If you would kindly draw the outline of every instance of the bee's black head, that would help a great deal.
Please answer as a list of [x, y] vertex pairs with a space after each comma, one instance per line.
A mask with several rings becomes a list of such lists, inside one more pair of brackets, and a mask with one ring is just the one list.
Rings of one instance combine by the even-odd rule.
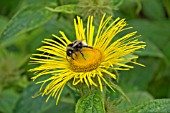
[[74, 52], [74, 51], [70, 49], [66, 51], [67, 55], [67, 56], [71, 57]]

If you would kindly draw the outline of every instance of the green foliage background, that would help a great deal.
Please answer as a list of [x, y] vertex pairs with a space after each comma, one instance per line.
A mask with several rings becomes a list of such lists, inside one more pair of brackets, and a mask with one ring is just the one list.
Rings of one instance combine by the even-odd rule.
[[[45, 38], [52, 38], [51, 34], [55, 34], [59, 35], [59, 31], [64, 31], [71, 41], [75, 39], [73, 22], [73, 18], [77, 15], [83, 16], [85, 21], [87, 15], [84, 14], [92, 14], [96, 10], [89, 11], [87, 7], [82, 10], [82, 8], [88, 5], [89, 0], [85, 0], [88, 2], [80, 2], [77, 0], [3, 0], [0, 1], [0, 113], [74, 113], [75, 109], [75, 104], [79, 96], [66, 86], [63, 92], [58, 106], [55, 105], [55, 101], [52, 97], [46, 104], [45, 97], [40, 96], [35, 98], [31, 97], [39, 90], [39, 86], [34, 84], [30, 79], [34, 74], [26, 72], [31, 67], [27, 64], [32, 53], [36, 53], [36, 49], [42, 45], [41, 41]], [[141, 112], [145, 113], [148, 112], [170, 112], [170, 86], [170, 31], [170, 1], [168, 0], [107, 0], [106, 9], [102, 7], [101, 12], [113, 15], [113, 19], [117, 17], [126, 18], [129, 25], [135, 28], [132, 30], [137, 30], [142, 36], [142, 40], [146, 41], [147, 45], [146, 49], [139, 53], [137, 53], [140, 57], [138, 61], [146, 66], [145, 68], [137, 66], [129, 71], [119, 71], [120, 77], [118, 85], [124, 90], [131, 100], [131, 104], [121, 98], [121, 95], [114, 93], [110, 93], [110, 100], [115, 98], [118, 100], [108, 101], [104, 104], [107, 106], [111, 105], [115, 106], [111, 109], [106, 107], [108, 113], [111, 112], [134, 112], [132, 113]], [[101, 15], [98, 13], [94, 13], [96, 18], [100, 19]], [[91, 5], [95, 6], [95, 2]], [[87, 9], [88, 13], [84, 13]]]

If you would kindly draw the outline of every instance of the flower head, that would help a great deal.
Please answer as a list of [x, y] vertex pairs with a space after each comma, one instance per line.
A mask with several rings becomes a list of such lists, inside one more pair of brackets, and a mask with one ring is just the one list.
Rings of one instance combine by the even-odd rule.
[[133, 61], [139, 57], [134, 55], [130, 57], [125, 57], [134, 53], [135, 51], [145, 47], [145, 42], [138, 40], [139, 36], [135, 36], [137, 32], [132, 32], [127, 34], [113, 42], [113, 38], [119, 33], [132, 27], [124, 27], [128, 24], [126, 24], [125, 19], [116, 18], [109, 26], [108, 24], [112, 17], [105, 18], [105, 14], [102, 18], [96, 34], [96, 36], [94, 32], [95, 28], [93, 25], [93, 16], [88, 16], [87, 27], [85, 28], [83, 27], [83, 23], [79, 16], [76, 21], [75, 18], [74, 22], [76, 34], [76, 40], [85, 42], [89, 46], [85, 47], [82, 47], [79, 51], [75, 51], [72, 53], [72, 57], [68, 57], [66, 53], [66, 47], [72, 43], [66, 36], [63, 32], [59, 32], [62, 36], [60, 37], [53, 35], [58, 41], [50, 39], [45, 39], [42, 43], [48, 44], [36, 49], [44, 53], [40, 54], [33, 54], [30, 62], [34, 64], [40, 64], [35, 68], [28, 70], [36, 73], [36, 76], [32, 77], [33, 81], [41, 76], [46, 76], [50, 74], [51, 76], [44, 80], [38, 81], [37, 84], [42, 84], [40, 90], [41, 91], [43, 87], [42, 95], [48, 95], [47, 101], [51, 96], [57, 98], [56, 104], [58, 102], [59, 98], [65, 85], [70, 81], [71, 81], [73, 85], [84, 84], [88, 86], [94, 86], [99, 87], [100, 90], [103, 91], [103, 84], [105, 84], [113, 90], [114, 90], [107, 80], [106, 81], [105, 76], [108, 76], [112, 78], [116, 79], [116, 75], [110, 72], [109, 70], [128, 70], [134, 67], [124, 63], [130, 62], [135, 64], [142, 65]]

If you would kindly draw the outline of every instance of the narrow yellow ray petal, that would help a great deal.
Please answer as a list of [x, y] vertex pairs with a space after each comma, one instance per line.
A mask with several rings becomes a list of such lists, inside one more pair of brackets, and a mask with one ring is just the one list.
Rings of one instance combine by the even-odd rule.
[[[108, 31], [112, 25], [119, 20], [119, 18], [116, 19], [115, 21], [112, 22], [112, 24], [105, 30], [105, 28], [108, 23], [111, 20], [112, 16], [110, 16], [103, 22], [103, 24], [101, 24], [101, 26], [99, 26], [99, 29], [100, 31], [97, 32], [100, 32], [99, 35], [97, 35], [99, 37], [95, 39], [98, 39], [98, 40], [96, 40], [96, 43], [94, 44], [95, 47], [99, 46], [98, 47], [101, 47], [104, 41], [105, 42], [106, 39], [107, 39], [107, 33], [108, 33]], [[113, 35], [112, 38], [113, 38]], [[100, 27], [102, 27], [100, 28]], [[96, 44], [97, 43], [97, 45]], [[115, 28], [115, 27], [114, 28]], [[105, 30], [105, 31], [104, 30]]]
[[81, 79], [77, 80], [76, 80], [78, 77], [79, 76], [75, 74], [73, 81], [73, 85], [77, 85], [80, 81], [81, 83]]
[[30, 57], [31, 61], [29, 62], [38, 61], [64, 61], [65, 62], [66, 58], [65, 60], [65, 56], [64, 58], [59, 56], [58, 57], [54, 56], [47, 55], [43, 54], [32, 54], [33, 57]]
[[[118, 18], [117, 20], [113, 21], [111, 25], [107, 28], [100, 38], [103, 40], [100, 40], [100, 41], [97, 46], [99, 46], [103, 49], [101, 50], [105, 50], [106, 49], [108, 45], [115, 36], [117, 33], [118, 35], [119, 31], [120, 33], [124, 26], [125, 27], [127, 25], [124, 20], [125, 19], [123, 19], [119, 21], [118, 22], [119, 18]], [[116, 24], [114, 23], [117, 22]]]
[[130, 62], [132, 63], [140, 66], [145, 67], [145, 65], [135, 62]]
[[77, 19], [74, 19], [74, 23], [76, 35], [76, 38], [77, 40], [81, 40], [81, 38], [79, 34], [78, 27], [76, 20]]
[[101, 80], [99, 76], [96, 77], [98, 77], [98, 81], [100, 86], [100, 90], [103, 91], [103, 88]]
[[97, 84], [93, 82], [92, 78], [91, 80], [91, 76], [90, 72], [87, 76], [88, 80], [91, 86], [92, 85], [93, 85], [97, 87]]
[[133, 32], [131, 33], [130, 33], [117, 40], [110, 45], [105, 51], [106, 54], [113, 51], [114, 49], [119, 48], [122, 46], [127, 45], [126, 42], [131, 41], [129, 40], [134, 40], [134, 38], [129, 38], [133, 36], [138, 32]]
[[[38, 54], [33, 54], [31, 55], [35, 57], [30, 57], [31, 61], [29, 62], [40, 61], [45, 61], [43, 62], [48, 61], [55, 61], [62, 60], [62, 58], [53, 57], [48, 55]], [[40, 58], [36, 58], [36, 57], [40, 57]], [[42, 56], [44, 58], [41, 59]], [[45, 58], [47, 59], [44, 59]]]
[[47, 103], [49, 99], [50, 99], [51, 95], [52, 94], [48, 95], [47, 99], [46, 100]]
[[75, 18], [74, 21], [74, 22], [76, 34], [76, 39], [78, 40], [82, 40], [86, 42], [85, 31], [85, 29], [83, 27], [83, 21], [79, 18], [81, 17], [77, 16], [77, 23]]
[[[49, 42], [47, 40], [46, 42], [46, 38], [43, 42], [42, 40], [43, 43], [48, 44], [48, 45], [56, 48], [61, 50], [65, 50], [65, 47], [64, 46], [60, 46]], [[61, 45], [61, 44], [60, 43], [60, 45]]]
[[113, 78], [116, 79], [116, 75], [112, 73], [111, 73], [108, 71], [104, 69], [101, 69], [101, 71], [109, 75]]
[[88, 87], [89, 87], [89, 85], [88, 81], [86, 77], [87, 77], [86, 73], [84, 77], [83, 77], [85, 82]]
[[58, 49], [51, 46], [43, 46], [39, 48], [36, 50], [48, 53], [56, 56], [65, 57], [66, 53], [66, 52], [63, 51]]
[[115, 92], [115, 91], [112, 87], [101, 75], [100, 73], [99, 75], [100, 77], [106, 84], [111, 90]]
[[62, 37], [59, 37], [54, 34], [51, 35], [54, 37], [64, 44], [64, 46], [67, 46], [67, 43], [60, 38]]
[[87, 41], [88, 39], [87, 43], [90, 47], [91, 45], [92, 47], [93, 41], [94, 36], [93, 38], [94, 31], [93, 20], [93, 16], [89, 16], [87, 24]]
[[113, 68], [116, 70], [131, 70], [128, 68]]
[[65, 85], [64, 84], [60, 91], [57, 98], [56, 103], [57, 106], [58, 104], [58, 102], [63, 89]]
[[56, 47], [57, 47], [57, 48], [65, 50], [65, 46], [56, 41], [55, 41], [51, 39], [44, 39], [44, 40], [49, 42], [50, 43], [51, 42], [57, 45], [53, 46]]
[[104, 22], [105, 15], [107, 14], [104, 14], [100, 22], [99, 26], [95, 40], [94, 44], [94, 48], [95, 47], [98, 41], [100, 36], [102, 33], [102, 29], [104, 29], [106, 25], [111, 18], [110, 16], [110, 18], [108, 17]]
[[129, 68], [133, 68], [135, 67], [124, 64], [118, 63], [115, 65], [117, 65]]
[[70, 39], [69, 41], [64, 32], [60, 31], [60, 33], [63, 37], [62, 38], [66, 41], [67, 45], [71, 43]]

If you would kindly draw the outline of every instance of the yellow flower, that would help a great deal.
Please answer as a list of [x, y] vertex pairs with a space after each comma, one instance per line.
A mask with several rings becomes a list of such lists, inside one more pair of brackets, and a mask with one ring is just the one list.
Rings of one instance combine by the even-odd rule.
[[[84, 84], [88, 86], [88, 87], [93, 86], [99, 87], [102, 92], [103, 90], [102, 84], [105, 84], [113, 90], [114, 90], [105, 78], [105, 76], [109, 76], [112, 78], [116, 79], [116, 75], [107, 70], [128, 70], [134, 67], [124, 63], [130, 62], [135, 64], [142, 65], [142, 64], [137, 63], [133, 60], [138, 58], [138, 56], [132, 55], [135, 51], [145, 47], [145, 42], [138, 40], [139, 36], [135, 36], [137, 32], [132, 32], [127, 34], [113, 42], [112, 43], [112, 39], [119, 33], [132, 27], [124, 27], [128, 24], [126, 24], [125, 19], [116, 18], [109, 26], [108, 24], [112, 17], [105, 18], [105, 14], [101, 20], [98, 30], [94, 37], [94, 32], [95, 28], [93, 25], [93, 16], [89, 16], [87, 23], [87, 28], [84, 28], [82, 20], [78, 17], [74, 21], [75, 28], [76, 34], [76, 40], [82, 40], [87, 43], [88, 46], [92, 46], [92, 48], [87, 48], [83, 46], [82, 51], [84, 58], [80, 52], [73, 53], [73, 59], [68, 56], [66, 58], [66, 49], [67, 45], [72, 43], [66, 36], [63, 32], [60, 31], [61, 37], [53, 35], [58, 41], [50, 39], [46, 39], [42, 42], [46, 44], [36, 50], [43, 52], [42, 54], [33, 54], [30, 62], [34, 64], [39, 64], [38, 66], [28, 71], [35, 72], [36, 76], [32, 77], [33, 80], [35, 80], [41, 76], [46, 76], [47, 79], [36, 82], [38, 84], [42, 84], [40, 90], [42, 91], [42, 95], [48, 95], [47, 101], [51, 96], [57, 98], [55, 103], [58, 103], [59, 98], [65, 85], [70, 81], [72, 82], [72, 85]], [[52, 76], [48, 77], [49, 73]], [[126, 57], [131, 56], [132, 57]]]

